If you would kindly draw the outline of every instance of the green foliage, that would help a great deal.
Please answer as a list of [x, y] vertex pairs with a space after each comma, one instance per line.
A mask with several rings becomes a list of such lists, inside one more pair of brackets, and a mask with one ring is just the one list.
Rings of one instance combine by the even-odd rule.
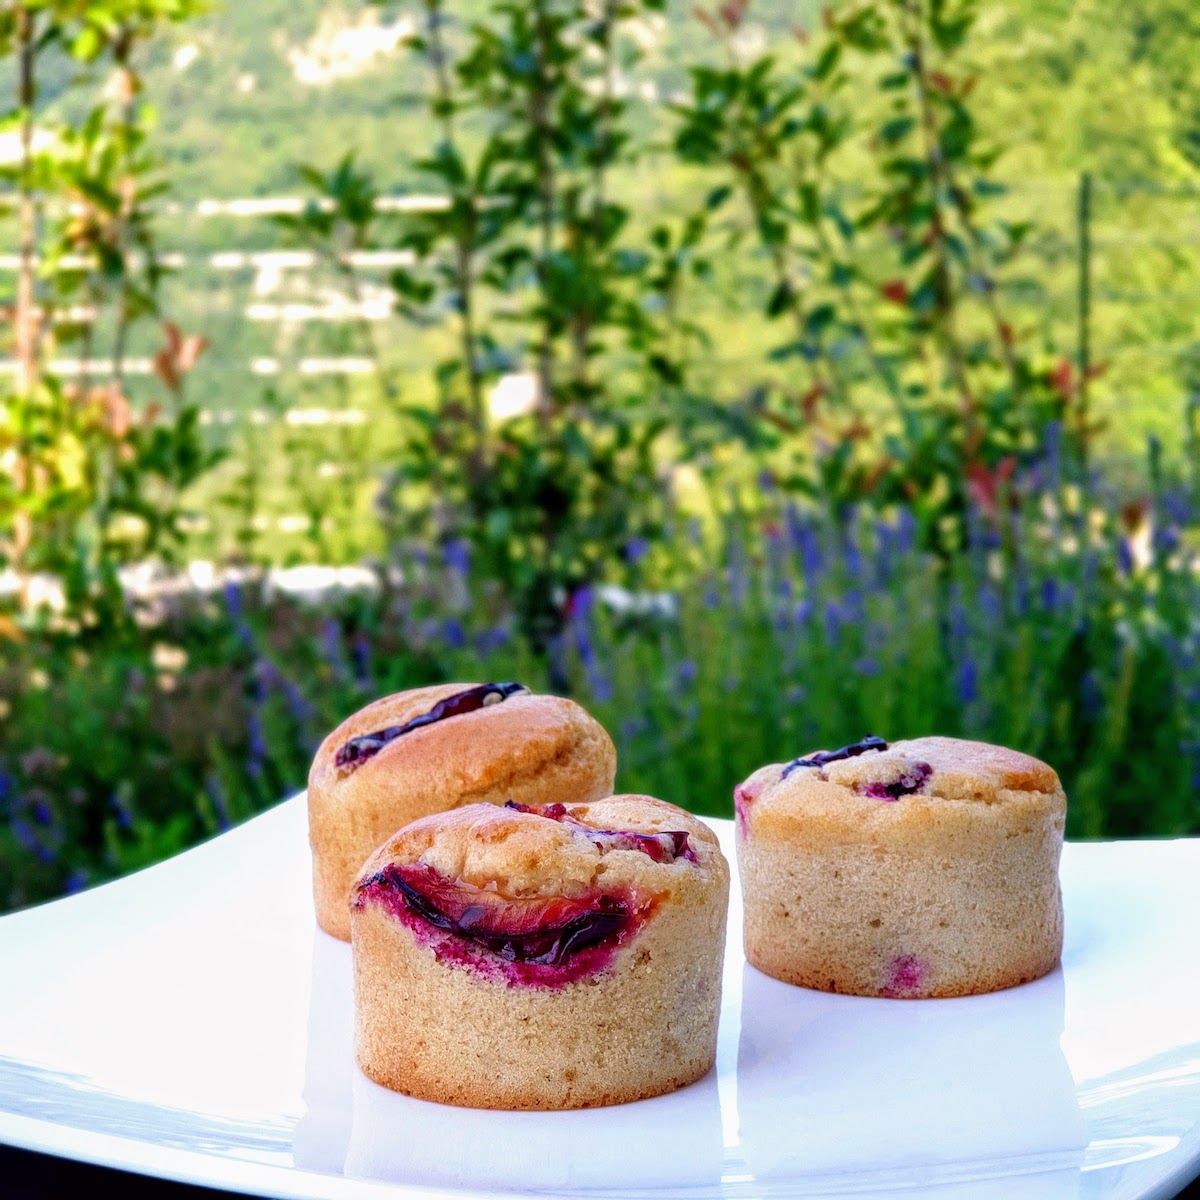
[[1080, 447], [1092, 436], [1074, 404], [1080, 391], [1069, 364], [1055, 361], [1002, 305], [1004, 279], [1033, 231], [1030, 223], [989, 214], [1006, 189], [996, 179], [997, 148], [979, 127], [971, 98], [977, 82], [964, 58], [976, 15], [971, 3], [889, 0], [835, 6], [797, 60], [764, 53], [742, 62], [735, 40], [747, 9], [736, 4], [702, 16], [722, 51], [725, 65], [693, 67], [690, 95], [680, 105], [675, 147], [683, 159], [719, 172], [726, 182], [708, 197], [707, 210], [742, 203], [725, 221], [731, 243], [747, 240], [769, 265], [773, 282], [761, 308], [767, 321], [787, 323], [786, 338], [767, 353], [790, 372], [776, 407], [765, 411], [790, 459], [780, 482], [840, 504], [913, 505], [927, 543], [945, 549], [959, 537], [972, 493], [994, 502], [997, 484], [1038, 451], [1049, 422], [1063, 422]]
[[[184, 402], [183, 382], [205, 346], [203, 338], [184, 336], [158, 309], [160, 268], [149, 207], [166, 190], [155, 159], [147, 151], [147, 128], [154, 114], [139, 98], [142, 84], [133, 64], [142, 44], [165, 21], [182, 19], [200, 10], [191, 0], [106, 0], [88, 4], [19, 4], [10, 8], [0, 33], [0, 45], [19, 59], [14, 122], [23, 149], [15, 163], [0, 173], [14, 191], [20, 230], [13, 334], [17, 373], [14, 390], [0, 398], [0, 449], [10, 464], [0, 488], [0, 563], [17, 571], [25, 586], [34, 572], [46, 571], [63, 579], [71, 620], [92, 623], [120, 620], [123, 603], [116, 576], [120, 564], [171, 551], [180, 541], [180, 494], [215, 462], [199, 438], [197, 408]], [[57, 127], [50, 149], [35, 149], [35, 134], [46, 132], [39, 106], [39, 78], [55, 55], [92, 63], [105, 59], [115, 72], [111, 102], [92, 109], [78, 125]], [[165, 343], [153, 362], [169, 399], [136, 412], [124, 389], [128, 330], [139, 321], [161, 322]], [[85, 367], [79, 379], [67, 384], [50, 370], [51, 353], [63, 346], [77, 348]], [[102, 338], [112, 356], [104, 366], [94, 360]]]
[[494, 581], [468, 573], [460, 556], [410, 558], [402, 580], [381, 578], [376, 590], [313, 605], [230, 583], [221, 597], [163, 597], [137, 627], [79, 639], [52, 633], [6, 643], [0, 686], [0, 907], [26, 904], [143, 865], [251, 815], [302, 787], [315, 746], [326, 732], [368, 700], [403, 688], [455, 679], [518, 679], [541, 691], [556, 672], [611, 732], [619, 750], [618, 789], [656, 794], [706, 815], [729, 816], [732, 787], [759, 766], [873, 732], [893, 739], [936, 732], [994, 741], [1040, 755], [1060, 772], [1069, 797], [1068, 832], [1073, 838], [1200, 833], [1200, 625], [1195, 553], [1179, 543], [1186, 507], [1178, 490], [1163, 485], [1150, 510], [1112, 518], [1082, 506], [1077, 490], [1059, 485], [1052, 457], [1013, 480], [1020, 503], [990, 519], [977, 510], [968, 548], [948, 561], [921, 550], [907, 510], [880, 519], [865, 508], [836, 518], [769, 496], [766, 515], [734, 511], [712, 538], [678, 526], [654, 552], [680, 574], [672, 592], [580, 591], [548, 661], [495, 602]]
[[[656, 534], [664, 516], [663, 439], [669, 428], [687, 437], [692, 422], [675, 420], [688, 406], [685, 365], [692, 332], [674, 313], [680, 277], [704, 268], [691, 260], [703, 223], [654, 227], [646, 244], [629, 236], [631, 210], [611, 194], [613, 169], [634, 164], [638, 152], [615, 76], [637, 59], [636, 45], [623, 38], [621, 22], [659, 9], [659, 3], [492, 5], [487, 23], [472, 24], [454, 58], [441, 2], [428, 0], [424, 33], [413, 45], [430, 73], [429, 116], [437, 139], [415, 168], [445, 204], [408, 222], [397, 240], [416, 255], [416, 266], [392, 275], [400, 306], [417, 322], [449, 312], [456, 348], [435, 366], [436, 403], [404, 405], [405, 443], [384, 504], [397, 550], [413, 539], [468, 543], [482, 572], [502, 583], [525, 628], [543, 647], [561, 631], [566, 596], [602, 574], [627, 546]], [[373, 185], [346, 160], [330, 173], [304, 171], [322, 199], [290, 226], [310, 238], [369, 244], [376, 223]], [[489, 412], [488, 394], [502, 376], [520, 371], [529, 393], [522, 412], [499, 419]]]

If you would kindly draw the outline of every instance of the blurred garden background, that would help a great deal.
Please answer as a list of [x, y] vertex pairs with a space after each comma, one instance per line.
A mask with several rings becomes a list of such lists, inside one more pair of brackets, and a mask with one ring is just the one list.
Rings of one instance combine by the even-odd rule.
[[392, 5], [330, 0], [7, 0], [0, 12], [0, 696], [0, 911], [52, 898], [165, 857], [300, 790], [321, 736], [370, 697], [425, 682], [512, 679], [578, 697], [618, 742], [620, 790], [647, 791], [709, 815], [730, 815], [732, 786], [759, 765], [876, 733], [892, 739], [934, 732], [995, 740], [1045, 757], [1065, 779], [1072, 837], [1200, 834], [1200, 10], [1189, 0], [728, 0], [410, 0]]

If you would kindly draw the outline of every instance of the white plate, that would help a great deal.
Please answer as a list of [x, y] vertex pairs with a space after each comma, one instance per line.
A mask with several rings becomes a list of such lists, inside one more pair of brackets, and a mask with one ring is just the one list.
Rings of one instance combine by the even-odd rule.
[[[1068, 934], [1062, 970], [1039, 982], [990, 996], [918, 1003], [833, 996], [780, 985], [744, 964], [734, 886], [717, 1072], [675, 1095], [607, 1109], [539, 1115], [453, 1109], [392, 1094], [364, 1079], [351, 1060], [350, 949], [314, 930], [303, 801], [298, 798], [197, 849], [120, 882], [0, 920], [0, 1142], [179, 1180], [282, 1197], [530, 1196], [742, 1198], [914, 1193], [949, 1198], [1140, 1198], [1172, 1195], [1200, 1170], [1200, 840], [1068, 845], [1063, 866]], [[714, 821], [732, 861], [732, 825]]]

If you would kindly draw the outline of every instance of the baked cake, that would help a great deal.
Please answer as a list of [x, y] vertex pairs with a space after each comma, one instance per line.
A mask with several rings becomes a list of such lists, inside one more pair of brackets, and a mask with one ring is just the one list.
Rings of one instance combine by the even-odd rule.
[[873, 736], [847, 747], [761, 768], [736, 789], [737, 847], [744, 901], [746, 955], [753, 966], [785, 982], [827, 991], [900, 998], [947, 997], [994, 991], [1041, 977], [1058, 965], [1064, 933], [1058, 870], [1067, 802], [1055, 770], [1029, 755], [982, 743], [935, 736], [890, 745]]
[[566, 698], [533, 694], [517, 683], [481, 684], [453, 683], [401, 692], [369, 704], [338, 726], [318, 748], [308, 779], [308, 805], [317, 920], [323, 930], [343, 940], [349, 940], [349, 892], [366, 859], [397, 829], [422, 816], [474, 802], [501, 804], [512, 798], [536, 806], [562, 802], [587, 802], [611, 794], [615, 775], [615, 749], [607, 733], [581, 706]]
[[679, 808], [645, 796], [617, 796], [580, 806], [473, 805], [425, 818], [402, 829], [372, 856], [355, 887], [351, 913], [357, 1060], [365, 1073], [381, 1085], [416, 1097], [475, 1108], [562, 1109], [621, 1103], [671, 1091], [701, 1078], [714, 1065], [729, 874], [715, 836], [703, 823]]

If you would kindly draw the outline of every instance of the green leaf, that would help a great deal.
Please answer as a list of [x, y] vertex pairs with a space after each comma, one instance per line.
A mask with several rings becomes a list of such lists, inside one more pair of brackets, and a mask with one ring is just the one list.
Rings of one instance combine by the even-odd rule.
[[812, 77], [819, 81], [823, 81], [830, 76], [840, 60], [842, 46], [836, 42], [831, 42], [822, 49], [811, 71]]
[[710, 190], [705, 199], [705, 206], [708, 210], [713, 211], [721, 207], [729, 198], [733, 192], [733, 187], [726, 185], [721, 185]]
[[773, 290], [765, 309], [766, 315], [770, 318], [776, 318], [790, 308], [795, 298], [795, 290], [790, 281], [785, 279], [780, 281]]

